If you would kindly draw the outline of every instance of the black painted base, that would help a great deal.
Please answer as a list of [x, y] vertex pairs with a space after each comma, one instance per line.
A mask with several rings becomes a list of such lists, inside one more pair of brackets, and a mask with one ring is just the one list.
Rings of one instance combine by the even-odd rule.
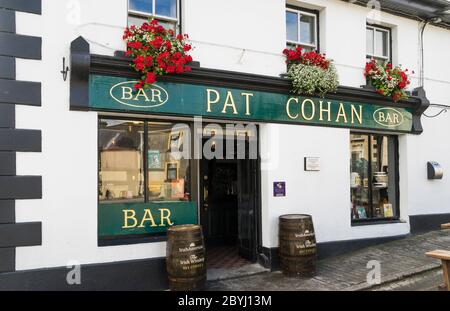
[[442, 224], [450, 222], [450, 213], [446, 213], [444, 214], [436, 214], [420, 215], [416, 215], [410, 216], [410, 227], [411, 233], [415, 234], [417, 233], [421, 233], [434, 230], [440, 230]]
[[[22, 271], [7, 273], [0, 273], [0, 290], [67, 290], [71, 291], [96, 290], [168, 290], [168, 283], [164, 258], [149, 259], [85, 265], [81, 266], [81, 285], [68, 285], [67, 276], [72, 269], [64, 267]], [[318, 243], [318, 259], [335, 256], [367, 247], [399, 239], [406, 236], [391, 237]], [[258, 262], [265, 267], [273, 271], [279, 270], [278, 248], [267, 248], [263, 247], [262, 252], [258, 257]]]
[[69, 285], [67, 281], [67, 276], [71, 269], [65, 267], [11, 272], [12, 273], [0, 273], [0, 291], [4, 290], [13, 291], [20, 290], [43, 291], [52, 290], [59, 291], [112, 290], [164, 290], [168, 288], [168, 284], [166, 272], [165, 258], [157, 258], [153, 259], [138, 260], [86, 265], [81, 266], [81, 285]]

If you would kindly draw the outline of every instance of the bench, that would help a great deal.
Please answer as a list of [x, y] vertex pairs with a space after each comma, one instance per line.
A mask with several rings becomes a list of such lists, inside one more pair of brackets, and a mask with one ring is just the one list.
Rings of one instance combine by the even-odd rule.
[[450, 223], [445, 223], [447, 224], [442, 224], [441, 227], [441, 229], [450, 229]]
[[440, 250], [436, 250], [434, 251], [428, 252], [427, 251], [426, 256], [441, 260], [442, 262], [443, 276], [446, 290], [450, 292], [450, 251]]

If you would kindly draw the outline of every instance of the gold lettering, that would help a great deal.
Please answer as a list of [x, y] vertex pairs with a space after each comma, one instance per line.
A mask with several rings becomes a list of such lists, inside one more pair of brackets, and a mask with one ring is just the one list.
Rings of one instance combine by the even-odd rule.
[[387, 113], [386, 120], [387, 123], [390, 124], [392, 123], [391, 114], [389, 113]]
[[253, 93], [242, 93], [240, 94], [246, 98], [246, 111], [245, 115], [251, 115], [250, 110], [250, 97], [253, 97]]
[[[170, 226], [174, 224], [170, 220], [171, 213], [169, 209], [160, 209], [160, 215], [161, 221], [160, 226], [167, 226], [164, 224], [164, 220], [166, 220], [168, 225]], [[165, 212], [167, 212], [166, 215], [167, 216], [164, 216]]]
[[139, 228], [143, 228], [145, 227], [144, 223], [147, 221], [150, 221], [151, 225], [149, 226], [154, 227], [156, 227], [157, 226], [153, 218], [153, 214], [152, 216], [150, 209], [145, 209], [144, 211], [144, 215], [139, 226]]
[[336, 120], [336, 122], [340, 122], [340, 118], [343, 117], [344, 119], [344, 123], [348, 123], [347, 118], [344, 107], [343, 103], [340, 103], [338, 112]]
[[[211, 112], [211, 104], [216, 104], [218, 103], [220, 99], [220, 95], [219, 92], [213, 89], [207, 89], [207, 112]], [[215, 98], [214, 101], [211, 97], [211, 94], [215, 94]]]
[[394, 124], [399, 124], [400, 123], [398, 114], [394, 114], [393, 117]]
[[155, 102], [155, 97], [157, 97], [160, 103], [162, 102], [161, 97], [161, 91], [157, 89], [152, 89], [152, 102]]
[[296, 98], [291, 98], [287, 101], [286, 106], [286, 112], [288, 116], [290, 119], [294, 119], [298, 118], [299, 114], [297, 113], [296, 115], [292, 115], [290, 112], [290, 107], [291, 101], [293, 101], [298, 104], [298, 99]]
[[132, 95], [133, 89], [130, 87], [122, 87], [122, 100], [131, 100], [133, 97], [133, 93]]
[[143, 88], [139, 89], [139, 90], [135, 98], [133, 99], [136, 101], [138, 101], [140, 96], [144, 97], [146, 102], [150, 101], [149, 100], [149, 99]]
[[353, 105], [351, 105], [351, 123], [354, 124], [354, 116], [355, 118], [355, 115], [358, 120], [359, 124], [362, 124], [362, 105], [359, 105], [359, 113]]
[[[302, 103], [301, 111], [303, 119], [309, 121], [313, 119], [314, 119], [315, 113], [315, 106], [314, 102], [310, 99], [305, 99]], [[305, 104], [308, 103], [311, 105], [311, 115], [308, 117], [306, 116], [305, 111]]]
[[[138, 222], [136, 218], [136, 212], [133, 210], [123, 210], [124, 216], [124, 224], [122, 228], [123, 229], [127, 229], [136, 227]], [[129, 225], [129, 220], [131, 220], [133, 221], [133, 225]]]
[[323, 117], [323, 112], [326, 112], [327, 114], [327, 121], [330, 122], [331, 122], [331, 107], [330, 109], [331, 102], [327, 102], [327, 109], [324, 109], [323, 106], [323, 101], [320, 101], [320, 119], [318, 120], [322, 121], [324, 120]]
[[226, 114], [227, 112], [227, 107], [232, 107], [233, 109], [233, 114], [238, 114], [233, 97], [233, 96], [231, 92], [232, 91], [228, 91], [224, 106], [223, 107], [222, 113]]
[[385, 122], [386, 120], [385, 121], [385, 116], [383, 112], [379, 112], [378, 115], [378, 120], [381, 122]]

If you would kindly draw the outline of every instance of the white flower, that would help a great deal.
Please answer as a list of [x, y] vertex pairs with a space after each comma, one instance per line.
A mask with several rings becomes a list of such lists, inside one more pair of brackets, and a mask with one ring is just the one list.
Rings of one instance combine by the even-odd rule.
[[336, 91], [339, 84], [337, 71], [332, 63], [327, 70], [316, 66], [299, 64], [292, 64], [288, 70], [288, 77], [292, 83], [294, 92], [300, 94], [312, 95], [317, 94], [321, 96], [327, 93]]

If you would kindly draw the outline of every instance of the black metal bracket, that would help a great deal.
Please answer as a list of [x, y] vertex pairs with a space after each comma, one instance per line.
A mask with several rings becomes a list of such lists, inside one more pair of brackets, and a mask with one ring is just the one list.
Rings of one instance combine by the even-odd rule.
[[68, 66], [66, 66], [66, 59], [67, 58], [63, 57], [63, 68], [61, 72], [61, 73], [63, 76], [63, 80], [66, 81], [67, 79], [68, 74], [70, 70]]

